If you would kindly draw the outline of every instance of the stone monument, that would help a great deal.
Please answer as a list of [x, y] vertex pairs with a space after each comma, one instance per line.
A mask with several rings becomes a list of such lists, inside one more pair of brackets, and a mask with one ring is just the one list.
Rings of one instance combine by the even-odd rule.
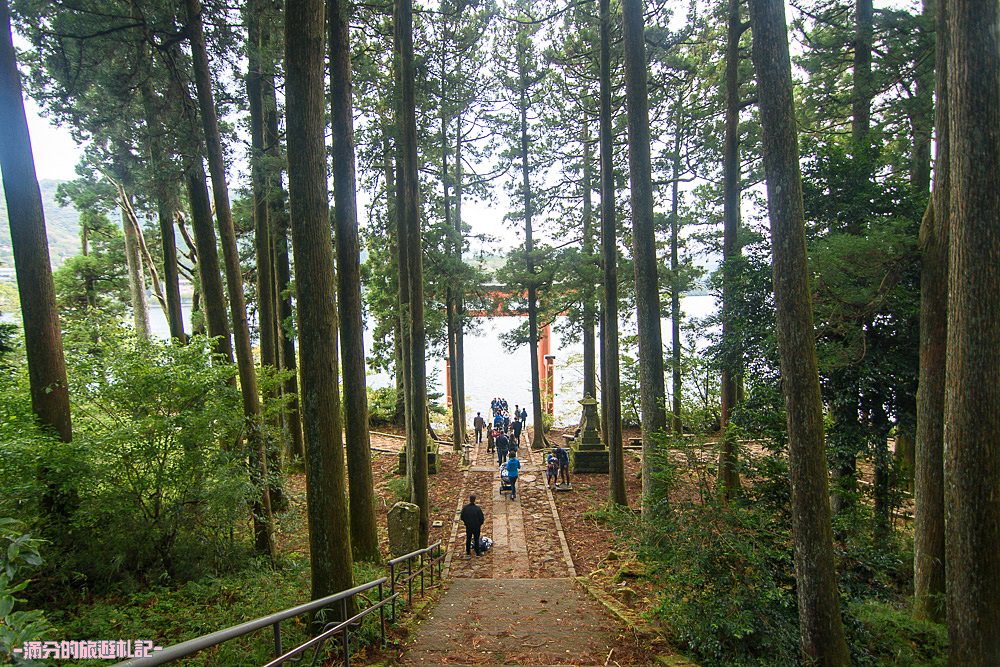
[[573, 443], [570, 450], [571, 470], [574, 474], [579, 473], [594, 473], [607, 474], [609, 470], [609, 452], [605, 444], [601, 442], [600, 435], [597, 429], [597, 407], [600, 403], [588, 394], [579, 402], [583, 407], [583, 425], [579, 436]]
[[419, 507], [415, 504], [404, 502], [396, 502], [389, 511], [387, 519], [390, 552], [393, 557], [405, 555], [419, 549]]

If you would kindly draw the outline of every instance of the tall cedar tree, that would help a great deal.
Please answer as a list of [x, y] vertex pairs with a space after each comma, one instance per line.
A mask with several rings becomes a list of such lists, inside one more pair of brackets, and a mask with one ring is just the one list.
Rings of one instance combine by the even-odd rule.
[[726, 430], [737, 401], [738, 387], [741, 382], [742, 357], [738, 347], [738, 334], [734, 321], [737, 261], [740, 253], [739, 239], [741, 186], [739, 133], [740, 98], [739, 93], [739, 41], [746, 28], [741, 19], [740, 0], [728, 0], [725, 84], [725, 133], [723, 149], [723, 252], [722, 327], [723, 352], [720, 387], [721, 399], [721, 426], [723, 433], [719, 458], [719, 479], [722, 497], [727, 500], [732, 499], [739, 489], [738, 465], [735, 439]]
[[530, 141], [528, 122], [530, 102], [529, 88], [538, 81], [538, 73], [532, 70], [531, 28], [519, 22], [515, 38], [515, 66], [517, 70], [517, 105], [519, 129], [519, 153], [522, 185], [521, 190], [525, 229], [525, 255], [527, 286], [528, 335], [533, 415], [531, 448], [537, 450], [545, 448], [546, 444], [543, 422], [543, 411], [541, 393], [541, 373], [538, 355], [538, 286], [535, 280], [535, 266], [533, 225], [534, 209], [531, 186]]
[[609, 493], [611, 502], [623, 506], [628, 505], [625, 482], [620, 390], [618, 316], [617, 234], [613, 154], [614, 142], [611, 91], [610, 34], [610, 0], [599, 0], [600, 33], [599, 92], [600, 97], [599, 124], [601, 214], [601, 252], [603, 275], [603, 290], [601, 340], [601, 354], [603, 371], [602, 392], [602, 405], [606, 406], [604, 420], [605, 438], [609, 451]]
[[773, 256], [773, 275], [782, 384], [787, 414], [793, 529], [801, 646], [804, 661], [827, 667], [851, 664], [842, 624], [834, 563], [823, 424], [823, 416], [817, 367], [806, 252], [801, 178], [786, 25], [783, 0], [751, 0], [749, 4], [753, 40], [752, 55], [757, 77]]
[[644, 504], [652, 499], [655, 490], [654, 480], [657, 438], [661, 437], [666, 428], [663, 349], [660, 319], [660, 303], [658, 286], [651, 164], [646, 52], [644, 38], [643, 0], [622, 0], [626, 96], [633, 233], [633, 251], [636, 286], [636, 302], [639, 348], [639, 375], [643, 450], [642, 463], [642, 494]]
[[375, 501], [371, 465], [361, 299], [360, 253], [357, 214], [349, 14], [351, 5], [345, 0], [328, 0], [331, 106], [333, 145], [334, 221], [337, 262], [338, 303], [344, 386], [344, 407], [352, 546], [355, 560], [377, 562], [381, 558], [375, 516]]
[[941, 622], [945, 620], [945, 598], [944, 442], [945, 363], [947, 339], [948, 257], [950, 202], [948, 79], [948, 7], [943, 3], [936, 9], [935, 98], [936, 155], [932, 198], [921, 224], [920, 235], [921, 253], [919, 375], [917, 398], [917, 423], [914, 480], [915, 507], [914, 518], [914, 580], [915, 612], [919, 617]]
[[1000, 8], [995, 0], [956, 0], [948, 3], [950, 52], [948, 71], [951, 189], [950, 212], [947, 354], [945, 380], [945, 435], [944, 448], [949, 665], [1000, 665], [1000, 493], [1000, 448], [996, 445], [1000, 426], [1000, 245], [1000, 83]]
[[394, 0], [394, 47], [397, 66], [396, 78], [397, 124], [397, 209], [399, 237], [401, 283], [405, 272], [408, 295], [408, 316], [403, 325], [407, 330], [408, 393], [409, 398], [407, 432], [408, 436], [408, 467], [412, 472], [409, 480], [411, 501], [419, 507], [419, 544], [426, 547], [429, 532], [427, 394], [425, 358], [426, 346], [425, 339], [421, 240], [415, 107], [415, 74], [413, 48], [412, 2], [408, 0]]
[[337, 362], [334, 269], [328, 202], [324, 109], [325, 68], [324, 39], [324, 0], [288, 0], [285, 11], [286, 93], [289, 192], [293, 249], [296, 272], [297, 313], [299, 327], [301, 382], [301, 406], [306, 457], [307, 497], [313, 599], [322, 597], [353, 587], [351, 538], [344, 476], [345, 470], [340, 417], [340, 404]]
[[254, 484], [253, 518], [256, 550], [274, 557], [273, 524], [270, 495], [266, 490], [267, 479], [266, 450], [261, 425], [261, 414], [254, 362], [246, 314], [239, 254], [230, 206], [221, 141], [211, 85], [211, 80], [202, 21], [200, 0], [185, 0], [199, 106], [205, 137], [217, 219], [226, 273], [229, 302], [235, 341], [235, 348], [250, 456], [251, 477]]
[[0, 134], [0, 159], [23, 322], [32, 406], [41, 423], [53, 428], [63, 442], [70, 442], [72, 437], [70, 405], [60, 326], [53, 283], [41, 196], [37, 180], [23, 102], [21, 83], [15, 56], [7, 0], [0, 1], [0, 124], [4, 129]]

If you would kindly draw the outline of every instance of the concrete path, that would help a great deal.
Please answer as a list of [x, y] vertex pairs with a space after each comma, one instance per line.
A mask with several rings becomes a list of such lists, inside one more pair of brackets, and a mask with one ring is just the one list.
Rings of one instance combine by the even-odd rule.
[[[614, 665], [616, 656], [635, 655], [634, 636], [573, 581], [576, 573], [551, 492], [546, 486], [540, 453], [528, 451], [529, 438], [524, 434], [520, 451], [523, 466], [516, 501], [499, 492], [499, 468], [494, 454], [487, 453], [485, 441], [473, 451], [462, 489], [457, 489], [456, 506], [445, 569], [446, 591], [406, 644], [401, 662], [414, 665]], [[458, 515], [471, 492], [476, 494], [487, 518], [482, 534], [495, 540], [493, 549], [482, 557], [463, 558], [465, 534]]]

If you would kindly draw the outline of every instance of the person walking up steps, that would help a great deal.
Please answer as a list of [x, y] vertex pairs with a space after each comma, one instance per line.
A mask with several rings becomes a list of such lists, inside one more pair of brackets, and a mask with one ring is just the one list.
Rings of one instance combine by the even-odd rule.
[[498, 465], [503, 465], [506, 461], [510, 444], [510, 440], [506, 434], [501, 432], [495, 436], [495, 445], [497, 453]]
[[469, 503], [464, 506], [459, 517], [465, 526], [466, 532], [466, 541], [465, 545], [466, 553], [466, 558], [470, 558], [471, 554], [470, 547], [474, 548], [477, 557], [481, 555], [481, 528], [485, 521], [484, 513], [480, 507], [476, 505], [476, 495], [472, 494], [469, 498]]
[[520, 418], [519, 414], [515, 412], [515, 418], [512, 424], [512, 440], [519, 444], [520, 442], [520, 436], [522, 431], [523, 423]]
[[483, 431], [485, 427], [485, 421], [480, 412], [476, 412], [478, 413], [474, 419], [474, 428], [475, 432], [476, 442], [478, 444], [482, 442]]
[[510, 500], [516, 500], [516, 490], [519, 470], [521, 465], [519, 460], [514, 453], [506, 463], [506, 468], [511, 488]]

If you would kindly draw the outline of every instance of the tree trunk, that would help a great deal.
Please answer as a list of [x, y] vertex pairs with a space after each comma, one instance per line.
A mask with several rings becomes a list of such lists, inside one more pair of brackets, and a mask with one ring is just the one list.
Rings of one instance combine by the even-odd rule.
[[724, 211], [723, 252], [722, 319], [721, 419], [722, 438], [719, 459], [719, 477], [722, 498], [730, 501], [739, 490], [738, 462], [735, 439], [727, 435], [728, 424], [736, 404], [737, 389], [742, 371], [742, 353], [739, 343], [734, 314], [738, 259], [741, 253], [739, 234], [741, 215], [741, 184], [739, 130], [740, 99], [739, 90], [739, 42], [745, 28], [741, 20], [740, 0], [728, 0], [725, 88], [726, 105], [723, 156], [723, 205]]
[[601, 341], [602, 363], [604, 370], [602, 381], [602, 394], [608, 410], [604, 418], [606, 444], [609, 449], [609, 494], [611, 502], [621, 506], [628, 506], [625, 483], [620, 390], [618, 316], [617, 234], [613, 154], [613, 122], [611, 106], [610, 45], [610, 0], [599, 0], [600, 26], [600, 129], [601, 250], [603, 273], [603, 289]]
[[209, 336], [215, 340], [215, 350], [229, 363], [233, 363], [233, 353], [231, 335], [226, 314], [226, 306], [218, 255], [216, 237], [211, 215], [211, 208], [203, 165], [200, 157], [194, 157], [186, 173], [186, 182], [191, 209], [192, 227], [197, 253], [197, 266], [205, 323]]
[[681, 163], [680, 153], [682, 140], [682, 100], [678, 100], [675, 123], [675, 132], [672, 161], [670, 232], [671, 304], [671, 363], [672, 385], [672, 431], [679, 435], [683, 432], [681, 417], [682, 390], [681, 357], [682, 345], [680, 329], [681, 313], [680, 309], [679, 218], [678, 212], [679, 202], [679, 183]]
[[1000, 456], [996, 438], [1000, 430], [1000, 286], [1000, 126], [1000, 8], [994, 0], [956, 0], [948, 4], [949, 61], [948, 66], [950, 201], [947, 349], [946, 357], [944, 454], [949, 665], [1000, 665], [1000, 538], [1000, 499], [998, 495]]
[[7, 0], [0, 1], [0, 124], [5, 129], [0, 134], [0, 167], [6, 201], [24, 332], [32, 408], [41, 423], [52, 428], [64, 443], [72, 440], [71, 418], [67, 379], [54, 284], [52, 276], [41, 196], [36, 175], [23, 103], [21, 83], [14, 52]]
[[525, 231], [525, 257], [528, 280], [527, 289], [529, 336], [529, 349], [533, 416], [531, 448], [535, 450], [545, 449], [546, 443], [541, 392], [540, 364], [538, 357], [538, 346], [539, 336], [537, 298], [537, 285], [535, 281], [533, 226], [533, 205], [531, 196], [528, 123], [528, 69], [526, 47], [520, 38], [517, 42], [516, 63], [519, 75], [519, 100], [518, 105], [519, 117], [520, 153]]
[[583, 232], [582, 251], [585, 264], [583, 273], [584, 283], [582, 294], [582, 316], [583, 370], [583, 394], [596, 399], [597, 393], [597, 362], [595, 332], [596, 319], [595, 290], [591, 278], [591, 266], [594, 259], [593, 216], [592, 194], [593, 190], [593, 173], [590, 127], [586, 109], [582, 109], [582, 137], [583, 153], [582, 176], [582, 214]]
[[[276, 303], [273, 275], [272, 241], [270, 227], [264, 160], [264, 104], [260, 52], [264, 48], [260, 23], [263, 10], [259, 3], [254, 3], [246, 14], [248, 37], [248, 69], [245, 82], [249, 104], [251, 137], [251, 177], [253, 210], [260, 361], [262, 367], [278, 368], [277, 332], [275, 311]], [[265, 440], [269, 477], [268, 490], [272, 508], [284, 508], [287, 504], [281, 483], [282, 467], [281, 449], [269, 435]], [[275, 431], [280, 432], [281, 422], [280, 417], [275, 417], [272, 424]], [[269, 395], [276, 399], [281, 389], [276, 387]]]
[[[463, 280], [455, 288], [456, 325], [455, 330], [456, 361], [455, 366], [456, 382], [452, 391], [459, 401], [461, 440], [466, 441], [467, 415], [465, 389], [464, 344], [464, 305]], [[462, 163], [462, 116], [459, 112], [456, 117], [455, 170], [454, 182], [455, 196], [454, 226], [457, 241], [456, 258], [459, 263], [463, 263], [464, 231], [462, 221], [463, 174]]]
[[935, 97], [936, 155], [932, 198], [922, 219], [919, 238], [921, 252], [919, 374], [917, 397], [917, 421], [914, 476], [914, 581], [915, 613], [918, 617], [940, 622], [945, 621], [946, 568], [945, 563], [944, 448], [945, 369], [948, 319], [948, 253], [950, 218], [950, 199], [948, 59], [948, 7], [943, 4], [937, 8], [935, 38]]
[[408, 435], [411, 449], [407, 462], [412, 462], [411, 501], [419, 507], [419, 545], [427, 546], [429, 530], [427, 402], [423, 287], [416, 122], [415, 117], [415, 79], [413, 47], [412, 0], [394, 0], [394, 48], [397, 60], [397, 127], [399, 133], [397, 147], [397, 206], [400, 232], [399, 245], [401, 251], [400, 274], [406, 273], [409, 311], [408, 325], [409, 397]]
[[381, 558], [375, 514], [375, 499], [372, 476], [361, 295], [360, 249], [358, 235], [349, 22], [349, 4], [344, 0], [328, 0], [331, 102], [333, 146], [334, 219], [337, 262], [338, 299], [344, 384], [344, 404], [352, 547], [355, 560], [378, 563]]
[[150, 329], [143, 262], [140, 252], [137, 232], [129, 220], [126, 208], [128, 199], [123, 199], [120, 203], [120, 215], [125, 241], [125, 252], [129, 285], [130, 300], [133, 312], [133, 324], [137, 335], [145, 339], [149, 339]]
[[308, 487], [307, 504], [309, 527], [313, 599], [323, 597], [353, 586], [351, 537], [344, 476], [345, 468], [341, 427], [339, 384], [337, 366], [334, 267], [328, 204], [324, 109], [324, 0], [295, 0], [286, 4], [285, 25], [288, 166], [293, 248], [297, 276], [296, 285], [301, 363], [302, 406]]
[[664, 491], [653, 482], [656, 471], [657, 442], [666, 430], [666, 418], [663, 353], [654, 224], [647, 83], [647, 65], [644, 37], [643, 0], [622, 0], [626, 96], [633, 231], [633, 250], [636, 286], [636, 304], [638, 331], [640, 395], [643, 446], [642, 467], [642, 493], [644, 506]]
[[146, 141], [147, 154], [154, 171], [158, 176], [154, 183], [154, 189], [163, 255], [163, 276], [166, 305], [166, 315], [171, 337], [183, 343], [187, 338], [184, 327], [180, 294], [176, 239], [173, 224], [176, 201], [176, 183], [172, 177], [172, 172], [168, 173], [169, 166], [161, 138], [164, 130], [159, 109], [159, 104], [151, 83], [147, 80], [142, 83], [140, 88], [144, 110], [147, 136]]
[[834, 564], [826, 463], [824, 453], [823, 414], [818, 376], [806, 254], [801, 180], [784, 7], [782, 0], [750, 0], [750, 18], [753, 34], [752, 56], [757, 75], [773, 254], [773, 274], [777, 320], [777, 337], [788, 425], [792, 512], [801, 648], [805, 661], [831, 667], [851, 664], [843, 629]]
[[268, 484], [266, 449], [261, 428], [261, 416], [255, 369], [246, 314], [239, 254], [229, 200], [221, 141], [211, 86], [211, 80], [202, 24], [200, 0], [185, 0], [199, 107], [205, 137], [217, 219], [223, 253], [238, 368], [250, 456], [251, 480], [260, 491], [259, 499], [255, 492], [253, 517], [256, 550], [260, 553], [266, 553], [273, 559], [275, 555], [272, 530], [273, 522]]
[[294, 337], [287, 330], [292, 317], [291, 282], [288, 239], [289, 221], [283, 195], [280, 169], [276, 166], [281, 159], [278, 117], [274, 88], [274, 64], [269, 59], [265, 65], [262, 93], [264, 97], [265, 141], [265, 151], [268, 157], [265, 177], [268, 202], [268, 220], [271, 237], [270, 251], [273, 263], [272, 275], [275, 304], [274, 308], [277, 360], [280, 369], [289, 373], [283, 384], [282, 391], [289, 400], [284, 420], [291, 446], [292, 454], [304, 460], [305, 454], [298, 391], [298, 377]]

